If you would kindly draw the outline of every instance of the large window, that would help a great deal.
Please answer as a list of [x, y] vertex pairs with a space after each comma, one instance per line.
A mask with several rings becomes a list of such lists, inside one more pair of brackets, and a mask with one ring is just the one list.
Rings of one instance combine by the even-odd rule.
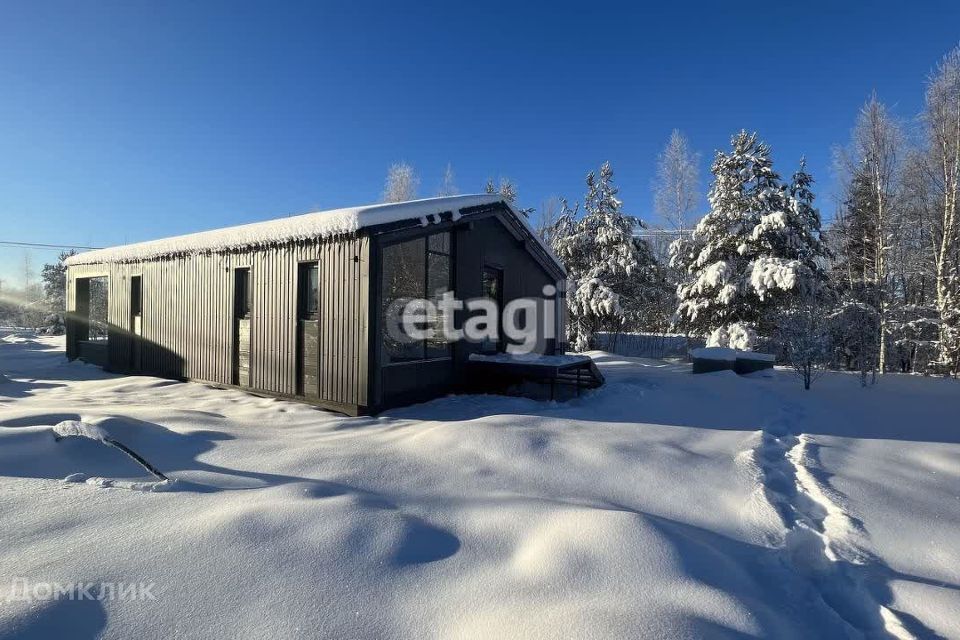
[[437, 304], [445, 292], [452, 291], [451, 247], [451, 234], [445, 232], [386, 246], [383, 250], [383, 273], [381, 287], [383, 330], [382, 334], [386, 362], [404, 362], [449, 356], [451, 347], [444, 336], [442, 330], [444, 318], [439, 314], [428, 322], [434, 329], [434, 337], [423, 340], [412, 340], [409, 336], [397, 335], [389, 329], [399, 325], [399, 315], [407, 301], [428, 299]]
[[89, 340], [108, 340], [108, 321], [109, 281], [108, 277], [95, 277], [89, 279]]

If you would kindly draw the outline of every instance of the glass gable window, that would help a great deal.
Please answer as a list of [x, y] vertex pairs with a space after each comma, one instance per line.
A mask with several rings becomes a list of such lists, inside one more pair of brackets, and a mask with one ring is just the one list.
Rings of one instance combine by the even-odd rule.
[[382, 336], [386, 363], [405, 362], [450, 356], [451, 347], [442, 334], [443, 318], [439, 316], [428, 321], [435, 331], [434, 337], [424, 340], [413, 340], [406, 336], [391, 334], [390, 327], [397, 327], [403, 307], [410, 300], [428, 299], [437, 304], [445, 292], [452, 291], [451, 244], [450, 233], [444, 232], [414, 239], [384, 247], [381, 290], [383, 327]]
[[502, 283], [503, 275], [501, 269], [489, 266], [485, 266], [482, 273], [482, 288], [483, 296], [492, 300], [498, 304], [498, 307], [502, 307]]
[[[481, 288], [483, 296], [495, 302], [499, 313], [503, 310], [503, 272], [500, 268], [487, 265], [483, 269], [482, 273]], [[486, 340], [481, 344], [481, 352], [502, 351], [505, 345], [501, 340], [492, 341]]]

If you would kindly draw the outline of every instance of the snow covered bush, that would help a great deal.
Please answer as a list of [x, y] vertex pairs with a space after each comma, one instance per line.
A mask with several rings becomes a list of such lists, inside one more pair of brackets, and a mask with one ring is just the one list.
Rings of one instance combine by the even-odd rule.
[[934, 372], [935, 364], [938, 360], [939, 342], [941, 324], [937, 308], [933, 305], [911, 304], [899, 306], [892, 311], [888, 326], [890, 345], [890, 364], [895, 366], [898, 371], [903, 373], [916, 372]]
[[830, 353], [830, 342], [828, 313], [819, 295], [807, 294], [800, 298], [794, 306], [779, 313], [776, 320], [775, 339], [783, 350], [787, 360], [803, 383], [804, 389], [809, 390], [813, 382], [823, 371], [829, 361]]
[[63, 335], [65, 332], [65, 326], [64, 315], [61, 313], [51, 313], [45, 318], [43, 326], [40, 328], [39, 333], [46, 335]]
[[829, 322], [828, 328], [834, 365], [840, 368], [859, 371], [862, 385], [866, 386], [875, 376], [879, 360], [879, 345], [877, 340], [880, 324], [879, 314], [875, 308], [858, 300], [847, 297], [841, 300], [828, 315]]

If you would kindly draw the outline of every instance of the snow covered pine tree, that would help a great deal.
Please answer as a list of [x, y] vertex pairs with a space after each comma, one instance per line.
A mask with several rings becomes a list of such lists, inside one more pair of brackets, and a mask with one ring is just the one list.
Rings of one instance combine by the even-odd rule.
[[600, 169], [599, 180], [592, 170], [587, 177], [587, 192], [584, 203], [585, 215], [575, 222], [576, 210], [571, 211], [565, 201], [556, 228], [554, 248], [567, 267], [571, 288], [567, 298], [570, 316], [569, 336], [574, 348], [579, 351], [590, 348], [593, 334], [600, 329], [620, 330], [636, 305], [640, 303], [637, 293], [639, 285], [630, 279], [640, 271], [642, 255], [638, 252], [633, 236], [634, 219], [623, 214], [621, 201], [617, 197], [618, 189], [613, 183], [613, 171], [608, 161]]
[[687, 277], [678, 285], [677, 323], [694, 333], [708, 336], [708, 345], [752, 349], [758, 330], [767, 334], [774, 312], [789, 306], [799, 293], [818, 288], [825, 279], [822, 261], [825, 251], [820, 235], [820, 217], [813, 205], [812, 180], [802, 164], [788, 189], [781, 185], [779, 176], [773, 169], [769, 147], [754, 134], [742, 131], [732, 139], [732, 150], [729, 154], [718, 152], [711, 169], [715, 179], [709, 194], [710, 211], [698, 224], [689, 240], [678, 240], [671, 246], [671, 265]]

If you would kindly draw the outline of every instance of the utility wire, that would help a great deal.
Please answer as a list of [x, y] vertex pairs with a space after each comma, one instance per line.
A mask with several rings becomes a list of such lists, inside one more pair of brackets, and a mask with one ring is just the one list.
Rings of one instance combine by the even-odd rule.
[[48, 249], [54, 250], [57, 249], [76, 249], [91, 250], [100, 249], [100, 247], [96, 247], [72, 245], [46, 244], [40, 243], [33, 243], [25, 242], [0, 240], [0, 246], [7, 246], [25, 248]]

